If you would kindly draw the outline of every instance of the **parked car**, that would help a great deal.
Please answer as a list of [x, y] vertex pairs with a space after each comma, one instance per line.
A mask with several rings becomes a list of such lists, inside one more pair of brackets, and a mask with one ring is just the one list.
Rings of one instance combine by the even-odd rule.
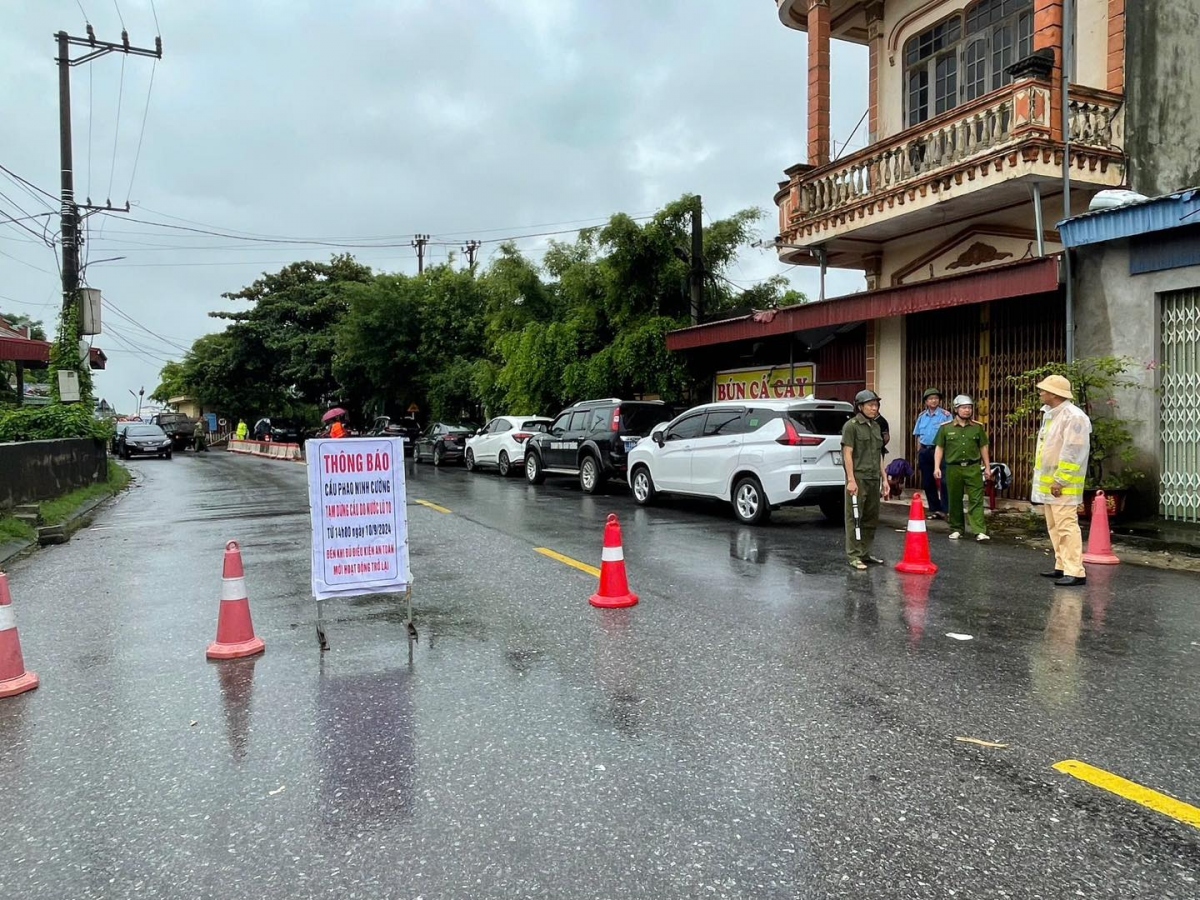
[[110, 450], [113, 455], [118, 455], [118, 440], [121, 436], [126, 428], [135, 423], [126, 420], [124, 421], [117, 421], [114, 426], [114, 433], [110, 441]]
[[413, 455], [416, 441], [420, 438], [422, 433], [420, 425], [412, 417], [406, 417], [393, 420], [387, 416], [380, 416], [375, 419], [374, 423], [368, 433], [373, 436], [399, 436], [405, 438], [404, 450], [406, 455]]
[[845, 476], [841, 455], [841, 429], [855, 412], [849, 402], [812, 400], [723, 401], [699, 406], [686, 412], [654, 432], [629, 453], [629, 481], [635, 502], [646, 506], [662, 493], [716, 498], [731, 503], [737, 519], [750, 525], [765, 522], [773, 509], [785, 505], [816, 505], [827, 518], [840, 521], [843, 515]]
[[154, 455], [171, 460], [173, 449], [172, 439], [159, 425], [130, 423], [121, 431], [116, 440], [116, 452], [119, 457], [127, 459], [135, 455]]
[[525, 442], [535, 434], [546, 433], [553, 421], [547, 417], [499, 416], [489, 421], [478, 433], [466, 441], [465, 464], [468, 471], [474, 471], [483, 466], [496, 467], [502, 477], [507, 477], [522, 465], [525, 451]]
[[294, 421], [272, 419], [270, 429], [271, 441], [279, 443], [303, 444], [311, 430]]
[[434, 422], [414, 444], [414, 462], [431, 461], [435, 467], [446, 463], [461, 462], [464, 458], [466, 439], [478, 430], [478, 426], [470, 423], [456, 423]]
[[150, 421], [164, 431], [171, 440], [173, 449], [184, 450], [192, 444], [194, 432], [195, 420], [183, 413], [173, 412], [162, 412], [154, 415]]
[[583, 491], [590, 494], [600, 491], [609, 478], [625, 479], [628, 452], [659, 423], [670, 418], [674, 411], [661, 401], [627, 401], [610, 399], [577, 402], [554, 419], [546, 433], [535, 434], [525, 442], [524, 469], [529, 484], [541, 484], [547, 475], [566, 475], [577, 477]]

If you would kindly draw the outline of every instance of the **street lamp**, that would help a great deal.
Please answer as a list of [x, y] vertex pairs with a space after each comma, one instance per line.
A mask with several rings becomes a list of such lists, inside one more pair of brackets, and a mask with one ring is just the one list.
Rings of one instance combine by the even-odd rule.
[[130, 388], [129, 392], [137, 402], [137, 409], [135, 416], [140, 419], [140, 414], [142, 403], [142, 397], [144, 394], [144, 386], [136, 393]]

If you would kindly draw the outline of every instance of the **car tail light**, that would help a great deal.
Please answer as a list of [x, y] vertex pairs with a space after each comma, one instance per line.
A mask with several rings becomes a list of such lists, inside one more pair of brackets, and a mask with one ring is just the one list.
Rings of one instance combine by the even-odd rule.
[[513, 439], [520, 444], [523, 444], [526, 440], [532, 436], [533, 433], [519, 432], [512, 435]]
[[619, 432], [621, 423], [620, 408], [619, 406], [614, 408], [612, 421], [611, 422], [611, 432]]
[[784, 418], [785, 433], [775, 440], [782, 445], [791, 446], [820, 446], [824, 441], [824, 437], [808, 434], [801, 434], [790, 420]]

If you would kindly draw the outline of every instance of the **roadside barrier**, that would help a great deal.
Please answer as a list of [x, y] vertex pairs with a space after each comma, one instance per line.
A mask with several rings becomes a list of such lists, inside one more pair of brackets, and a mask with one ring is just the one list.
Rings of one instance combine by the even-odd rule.
[[920, 494], [915, 494], [912, 502], [907, 530], [904, 558], [895, 566], [895, 570], [900, 573], [920, 575], [934, 575], [939, 569], [931, 560], [930, 548], [923, 505]]
[[609, 514], [606, 523], [600, 575], [599, 590], [589, 598], [591, 605], [600, 608], [622, 608], [634, 606], [638, 603], [638, 596], [630, 591], [627, 580], [619, 521], [615, 514]]
[[1104, 565], [1115, 565], [1121, 562], [1113, 552], [1110, 529], [1108, 520], [1107, 499], [1103, 491], [1097, 491], [1093, 500], [1090, 522], [1087, 551], [1083, 556], [1083, 562], [1087, 564]]
[[216, 640], [208, 646], [206, 654], [209, 659], [232, 659], [254, 655], [264, 651], [266, 642], [255, 636], [249, 606], [240, 547], [236, 541], [229, 541], [226, 546], [223, 567], [222, 587]]
[[303, 451], [299, 444], [243, 440], [232, 438], [228, 441], [226, 451], [231, 452], [258, 456], [266, 458], [294, 461], [303, 461]]
[[0, 699], [13, 696], [38, 688], [39, 678], [35, 673], [26, 671], [13, 609], [7, 575], [0, 571]]

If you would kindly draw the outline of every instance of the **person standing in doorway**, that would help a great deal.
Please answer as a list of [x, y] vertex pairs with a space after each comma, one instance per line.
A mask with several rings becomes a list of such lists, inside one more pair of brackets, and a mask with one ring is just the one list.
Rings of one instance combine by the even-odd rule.
[[[951, 529], [949, 540], [960, 540], [967, 523], [979, 542], [990, 540], [986, 530], [984, 507], [984, 480], [990, 478], [989, 442], [984, 426], [973, 418], [974, 406], [972, 399], [965, 395], [958, 395], [953, 402], [954, 418], [939, 429], [935, 442], [934, 474], [940, 483], [943, 479], [943, 462], [945, 466], [948, 500], [948, 516]], [[963, 505], [964, 490], [969, 498], [965, 524]]]
[[1037, 384], [1042, 407], [1043, 419], [1036, 444], [1031, 502], [1043, 505], [1047, 527], [1055, 555], [1054, 569], [1040, 574], [1054, 579], [1057, 586], [1079, 586], [1087, 583], [1082, 558], [1082, 540], [1078, 517], [1087, 471], [1092, 425], [1086, 413], [1074, 404], [1071, 383], [1062, 375], [1051, 375]]
[[919, 442], [918, 465], [925, 494], [928, 517], [940, 519], [945, 517], [948, 506], [947, 486], [942, 469], [935, 474], [935, 450], [934, 443], [941, 426], [951, 421], [952, 415], [941, 406], [942, 394], [938, 388], [929, 388], [924, 392], [923, 399], [924, 407], [918, 415], [912, 433]]
[[878, 423], [880, 398], [874, 391], [865, 390], [858, 393], [855, 398], [856, 414], [844, 425], [842, 433], [842, 452], [846, 478], [845, 510], [846, 550], [850, 567], [859, 570], [866, 569], [868, 564], [882, 564], [882, 560], [871, 554], [875, 532], [878, 523], [881, 501], [889, 497], [889, 487], [883, 463], [884, 439]]

